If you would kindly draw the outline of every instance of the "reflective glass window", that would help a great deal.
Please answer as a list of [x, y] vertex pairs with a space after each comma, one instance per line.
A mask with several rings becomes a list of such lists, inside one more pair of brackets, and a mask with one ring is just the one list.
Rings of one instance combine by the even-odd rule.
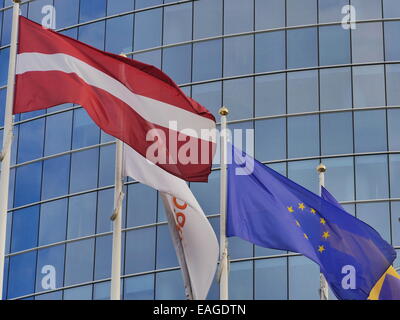
[[109, 186], [114, 184], [115, 176], [115, 144], [106, 146], [100, 148], [100, 152], [99, 173], [99, 187]]
[[346, 64], [351, 62], [350, 47], [350, 31], [345, 29], [340, 25], [336, 25], [334, 26], [324, 26], [320, 27], [319, 32], [319, 43], [320, 65], [329, 65]]
[[[51, 247], [38, 250], [37, 264], [36, 279], [36, 292], [51, 290], [59, 288], [63, 286], [64, 270], [65, 245], [60, 245]], [[51, 283], [53, 282], [48, 280], [53, 274], [54, 276], [55, 283]]]
[[222, 40], [210, 40], [212, 41], [199, 42], [193, 44], [193, 81], [199, 81], [217, 78], [220, 78], [222, 74]]
[[345, 109], [352, 108], [352, 83], [351, 68], [330, 68], [326, 69], [320, 69], [320, 106], [321, 110], [326, 110]]
[[179, 4], [180, 5], [166, 6], [164, 9], [164, 30], [163, 43], [168, 44], [177, 43], [192, 40], [192, 4], [190, 1], [189, 3]]
[[263, 76], [259, 76], [255, 78], [255, 117], [261, 116], [281, 115], [286, 113], [286, 75], [282, 73], [283, 74], [276, 74]]
[[94, 245], [95, 239], [88, 239], [75, 242], [67, 243], [66, 252], [65, 277], [65, 286], [91, 281], [93, 280], [94, 250]]
[[132, 58], [141, 62], [152, 65], [160, 69], [161, 69], [161, 50], [153, 50], [155, 51], [151, 51], [139, 53], [133, 55]]
[[42, 162], [36, 162], [31, 164], [16, 168], [15, 189], [15, 199], [14, 206], [16, 207], [39, 201], [40, 199], [41, 184], [42, 172]]
[[111, 283], [110, 281], [106, 281], [106, 282], [95, 283], [93, 287], [93, 300], [110, 300], [110, 293]]
[[[97, 206], [96, 230], [96, 233], [110, 232], [112, 229], [112, 222], [110, 218], [112, 213], [114, 209], [114, 188], [110, 188], [112, 189], [107, 189], [98, 191]], [[125, 206], [126, 200], [124, 196], [122, 207], [122, 225], [124, 225], [124, 221], [125, 219], [124, 215], [125, 211]], [[124, 188], [122, 192], [125, 192]]]
[[361, 156], [355, 158], [356, 174], [356, 199], [360, 200], [375, 199], [383, 199], [388, 197], [388, 180], [387, 155], [376, 155], [374, 156]]
[[105, 40], [105, 21], [102, 21], [98, 22], [85, 25], [79, 27], [79, 41], [81, 41], [85, 43], [95, 47], [101, 50], [104, 50]]
[[249, 118], [253, 116], [253, 78], [243, 78], [241, 79], [236, 79], [232, 80], [224, 81], [223, 88], [223, 104], [229, 107], [230, 113], [230, 120], [243, 119]]
[[321, 114], [321, 153], [324, 155], [331, 155], [351, 153], [353, 152], [353, 117], [351, 112], [345, 112], [341, 113]]
[[389, 202], [380, 202], [378, 203], [361, 203], [357, 204], [357, 217], [369, 225], [377, 231], [384, 239], [390, 243], [390, 221]]
[[29, 4], [28, 9], [28, 19], [29, 19], [36, 22], [40, 24], [42, 23], [42, 19], [46, 15], [42, 14], [42, 8], [45, 6], [49, 5], [53, 5], [53, 0], [36, 0]]
[[389, 150], [392, 151], [396, 151], [400, 150], [400, 129], [398, 124], [400, 123], [400, 109], [391, 109], [393, 110], [388, 110], [388, 138]]
[[81, 0], [80, 3], [80, 22], [83, 22], [103, 17], [106, 15], [106, 0]]
[[271, 259], [259, 260], [255, 261], [255, 299], [266, 300], [287, 300], [287, 258], [275, 258]]
[[377, 106], [385, 106], [385, 87], [384, 70], [383, 66], [379, 65], [375, 66], [371, 66], [353, 67], [353, 79], [354, 101], [354, 107], [357, 108]]
[[135, 22], [134, 49], [135, 51], [153, 47], [160, 46], [162, 37], [161, 33], [162, 27], [162, 9], [154, 9], [141, 12], [135, 13]]
[[400, 60], [400, 45], [398, 40], [400, 37], [400, 22], [398, 21], [393, 21], [389, 22], [385, 22], [384, 26], [385, 34], [385, 60], [391, 61]]
[[0, 86], [4, 86], [7, 85], [8, 70], [9, 58], [9, 48], [5, 48], [1, 50], [0, 51]]
[[98, 168], [99, 148], [73, 153], [71, 156], [71, 167], [70, 188], [70, 192], [72, 193], [95, 188], [97, 187], [98, 172]]
[[240, 36], [238, 37], [228, 38], [224, 39], [224, 76], [232, 76], [244, 74], [248, 74], [253, 73], [253, 36]]
[[353, 157], [342, 157], [340, 158], [324, 159], [323, 163], [328, 169], [325, 174], [325, 186], [334, 197], [339, 201], [350, 201], [354, 200], [354, 172]]
[[216, 36], [222, 34], [222, 0], [202, 0], [198, 1], [195, 1], [193, 5], [194, 5], [194, 39], [204, 38], [209, 37]]
[[67, 235], [68, 239], [71, 239], [90, 235], [95, 233], [96, 206], [96, 192], [89, 193], [69, 198], [68, 217], [68, 224]]
[[319, 295], [320, 280], [319, 274], [320, 270], [318, 265], [309, 259], [303, 256], [296, 256], [292, 257], [289, 257], [289, 300], [319, 300]]
[[373, 110], [371, 111], [362, 111], [354, 113], [354, 121], [355, 143], [355, 152], [362, 152], [387, 151], [386, 123], [386, 110]]
[[74, 110], [73, 138], [72, 145], [73, 149], [76, 149], [92, 145], [99, 143], [100, 131], [99, 127], [96, 125], [84, 109], [82, 108]]
[[230, 264], [229, 289], [229, 298], [233, 300], [249, 300], [253, 299], [253, 261], [245, 261], [243, 262], [236, 262]]
[[163, 3], [163, 0], [135, 0], [135, 8], [138, 9], [150, 7], [159, 5]]
[[124, 281], [124, 300], [154, 300], [154, 273], [145, 275], [127, 278]]
[[238, 237], [232, 237], [230, 238], [229, 239], [229, 253], [230, 259], [238, 259], [252, 257], [253, 255], [253, 244]]
[[288, 117], [288, 157], [291, 158], [314, 156], [319, 154], [319, 125], [318, 116], [310, 115], [312, 116], [292, 117]]
[[287, 74], [287, 99], [288, 113], [297, 113], [314, 111], [318, 110], [319, 99], [318, 94], [318, 73], [315, 69], [310, 71], [292, 72]]
[[255, 26], [256, 30], [270, 29], [273, 28], [284, 27], [286, 18], [285, 7], [285, 2], [280, 0], [255, 0]]
[[[156, 233], [155, 227], [129, 231], [126, 233], [125, 274], [130, 274], [147, 271], [155, 269], [155, 243]], [[139, 259], [136, 257], [142, 257]]]
[[208, 183], [197, 183], [191, 184], [190, 188], [198, 201], [203, 210], [206, 215], [219, 213], [219, 201], [218, 197], [212, 196], [218, 194], [220, 177], [218, 171], [212, 171], [208, 178]]
[[11, 252], [16, 252], [32, 248], [37, 246], [38, 236], [39, 214], [39, 206], [33, 206], [18, 210], [17, 210], [12, 213], [13, 217], [12, 221], [12, 231], [11, 248]]
[[75, 287], [68, 289], [64, 290], [63, 299], [66, 300], [91, 300], [92, 298], [92, 285], [88, 285], [84, 286]]
[[132, 184], [128, 186], [127, 203], [127, 227], [130, 227], [144, 225], [154, 223], [156, 222], [157, 206], [157, 191], [145, 185], [141, 184]]
[[398, 178], [398, 177], [400, 173], [400, 155], [398, 154], [391, 154], [390, 156], [389, 154], [390, 174], [390, 194], [392, 198], [396, 198], [400, 197], [400, 182]]
[[42, 157], [43, 153], [44, 133], [44, 129], [45, 119], [39, 119], [20, 124], [19, 132], [18, 153], [18, 163], [24, 162]]
[[318, 176], [315, 169], [319, 163], [319, 160], [307, 160], [303, 161], [294, 161], [288, 163], [288, 177], [292, 180], [309, 190], [317, 194], [318, 194]]
[[349, 5], [349, 0], [317, 0], [319, 1], [318, 5], [319, 13], [319, 21], [322, 23], [333, 22], [337, 22], [342, 21], [343, 18], [342, 9], [345, 5]]
[[4, 126], [5, 106], [6, 104], [6, 94], [7, 90], [6, 89], [2, 89], [1, 91], [0, 89], [0, 126]]
[[95, 248], [95, 261], [94, 280], [106, 279], [111, 277], [112, 262], [110, 258], [112, 255], [112, 235], [107, 235], [109, 236], [98, 237], [95, 239], [96, 243]]
[[107, 15], [111, 15], [121, 13], [130, 11], [134, 10], [135, 2], [135, 0], [119, 0], [117, 1], [107, 1]]
[[43, 203], [40, 208], [40, 215], [39, 238], [39, 246], [45, 245], [62, 241], [66, 239], [66, 231], [67, 211], [68, 199], [62, 199], [60, 200]]
[[318, 64], [317, 47], [317, 28], [303, 28], [299, 29], [287, 30], [287, 66], [289, 69], [294, 68], [303, 68], [316, 66]]
[[386, 65], [386, 83], [387, 105], [389, 106], [400, 105], [400, 90], [397, 89], [400, 88], [400, 64], [389, 64], [391, 65]]
[[181, 45], [183, 46], [178, 46], [167, 48], [163, 50], [163, 71], [168, 75], [178, 84], [188, 83], [191, 82], [192, 50], [192, 45]]
[[[391, 202], [391, 214], [392, 234], [392, 245], [395, 246], [399, 246], [400, 244], [400, 202]], [[398, 258], [396, 262], [394, 265], [396, 267], [400, 267], [400, 262]], [[399, 257], [399, 253], [397, 253], [398, 255]]]
[[53, 158], [43, 161], [43, 180], [42, 195], [42, 199], [47, 199], [56, 197], [68, 194], [69, 187], [69, 183], [70, 155], [67, 155], [59, 157]]
[[155, 289], [156, 287], [155, 298], [157, 300], [181, 300], [185, 299], [185, 291], [184, 289], [182, 275], [180, 269], [171, 271], [156, 273], [156, 284]]
[[113, 53], [118, 54], [130, 52], [133, 50], [133, 15], [128, 15], [126, 16], [118, 17], [111, 19], [106, 20], [106, 41], [105, 50]]
[[311, 24], [315, 24], [317, 21], [317, 0], [286, 0], [287, 12], [287, 25], [290, 26], [302, 25]]
[[9, 9], [3, 12], [3, 25], [2, 30], [1, 45], [6, 45], [10, 43], [12, 20], [12, 11], [13, 10]]
[[63, 291], [56, 291], [54, 292], [53, 292], [42, 294], [35, 296], [35, 300], [62, 300]]
[[45, 143], [45, 148], [44, 152], [45, 156], [62, 152], [70, 150], [71, 146], [72, 122], [72, 111], [71, 111], [49, 116], [46, 117]]
[[10, 299], [30, 294], [34, 292], [35, 283], [36, 263], [36, 258], [37, 252], [33, 251], [10, 257], [9, 268], [8, 287], [8, 291], [7, 298]]
[[175, 249], [172, 242], [170, 230], [168, 225], [162, 225], [157, 227], [157, 249], [156, 268], [159, 269], [173, 267], [175, 267], [179, 265], [176, 255]]
[[255, 35], [255, 72], [265, 72], [279, 70], [284, 70], [286, 65], [285, 53], [286, 49], [286, 37], [284, 31], [278, 31], [274, 32], [268, 32]]
[[383, 42], [382, 27], [382, 23], [358, 23], [356, 29], [352, 30], [352, 45], [353, 63], [374, 62], [383, 60]]
[[383, 0], [383, 12], [384, 18], [395, 18], [400, 17], [400, 7], [398, 1], [399, 0]]
[[281, 159], [286, 159], [286, 118], [278, 118], [276, 119], [260, 120], [255, 122], [255, 127], [256, 159], [260, 161], [276, 160]]
[[350, 0], [350, 4], [355, 8], [356, 12], [356, 16], [357, 20], [361, 20], [378, 19], [382, 17], [382, 5], [381, 0]]
[[192, 86], [192, 98], [198, 102], [202, 105], [208, 110], [217, 118], [219, 114], [218, 111], [222, 103], [222, 88], [221, 82], [211, 82], [213, 83], [208, 83]]
[[253, 30], [254, 6], [254, 1], [230, 0], [224, 0], [224, 33], [229, 34], [242, 32], [249, 31]]

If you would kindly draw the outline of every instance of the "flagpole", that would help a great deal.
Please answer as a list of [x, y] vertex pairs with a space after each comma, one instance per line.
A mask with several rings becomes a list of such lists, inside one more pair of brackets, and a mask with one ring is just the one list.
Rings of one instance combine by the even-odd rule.
[[225, 107], [222, 107], [219, 111], [221, 118], [221, 131], [220, 138], [221, 146], [220, 148], [221, 152], [221, 156], [220, 187], [220, 259], [219, 272], [220, 294], [220, 300], [229, 300], [228, 287], [229, 262], [228, 260], [228, 242], [226, 236], [226, 211], [227, 189], [227, 170], [226, 166], [227, 160], [227, 115], [229, 114], [229, 110]]
[[[328, 285], [327, 281], [322, 273], [320, 273], [320, 291], [319, 289], [320, 295], [320, 300], [329, 300], [329, 296]], [[321, 163], [318, 165], [316, 169], [319, 175], [319, 193], [320, 197], [322, 193], [322, 187], [326, 186], [325, 185], [325, 178], [326, 166]]]
[[13, 118], [12, 114], [14, 101], [15, 73], [18, 35], [20, 4], [21, 0], [14, 0], [13, 8], [12, 27], [10, 47], [10, 52], [8, 76], [5, 115], [3, 135], [3, 147], [1, 155], [0, 196], [0, 300], [3, 300], [3, 285], [6, 242], [7, 220], [8, 201], [9, 181], [10, 173], [11, 151], [13, 128]]
[[121, 279], [121, 248], [122, 242], [121, 238], [122, 220], [121, 210], [122, 206], [123, 196], [123, 142], [117, 139], [116, 142], [115, 169], [115, 179], [114, 202], [114, 211], [111, 219], [113, 222], [113, 231], [112, 254], [111, 288], [110, 293], [110, 300], [121, 300], [120, 291], [121, 287], [120, 283]]

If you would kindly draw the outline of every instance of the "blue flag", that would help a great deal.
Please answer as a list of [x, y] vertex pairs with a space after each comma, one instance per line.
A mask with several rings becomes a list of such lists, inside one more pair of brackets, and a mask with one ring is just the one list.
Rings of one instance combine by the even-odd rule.
[[236, 236], [260, 246], [273, 249], [286, 250], [303, 254], [319, 265], [332, 290], [339, 299], [355, 299], [360, 300], [367, 299], [371, 290], [391, 265], [396, 257], [396, 252], [373, 228], [349, 214], [337, 203], [332, 203], [311, 192], [252, 158], [229, 144], [228, 151], [232, 152], [232, 164], [228, 164], [227, 213], [227, 236]]

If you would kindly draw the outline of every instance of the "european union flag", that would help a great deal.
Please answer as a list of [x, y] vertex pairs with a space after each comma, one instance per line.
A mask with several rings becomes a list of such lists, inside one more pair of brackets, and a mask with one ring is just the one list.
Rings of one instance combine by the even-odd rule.
[[257, 161], [229, 144], [228, 150], [232, 150], [232, 164], [228, 164], [227, 213], [227, 236], [236, 236], [260, 246], [264, 247], [301, 253], [311, 259], [319, 265], [332, 290], [339, 299], [367, 299], [371, 290], [388, 269], [396, 257], [395, 251], [373, 228], [349, 214], [334, 200], [328, 201], [313, 193]]

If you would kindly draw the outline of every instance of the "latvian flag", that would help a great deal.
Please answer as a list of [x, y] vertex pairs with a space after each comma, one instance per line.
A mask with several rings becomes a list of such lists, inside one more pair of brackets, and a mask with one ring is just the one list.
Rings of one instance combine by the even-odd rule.
[[141, 155], [170, 173], [187, 181], [206, 182], [210, 172], [216, 136], [209, 133], [215, 129], [215, 119], [211, 113], [202, 106], [184, 94], [170, 78], [157, 68], [128, 58], [99, 50], [76, 40], [47, 29], [23, 17], [20, 17], [16, 74], [16, 84], [14, 108], [14, 114], [43, 109], [65, 103], [74, 103], [83, 106], [95, 123], [105, 132], [123, 141]]

